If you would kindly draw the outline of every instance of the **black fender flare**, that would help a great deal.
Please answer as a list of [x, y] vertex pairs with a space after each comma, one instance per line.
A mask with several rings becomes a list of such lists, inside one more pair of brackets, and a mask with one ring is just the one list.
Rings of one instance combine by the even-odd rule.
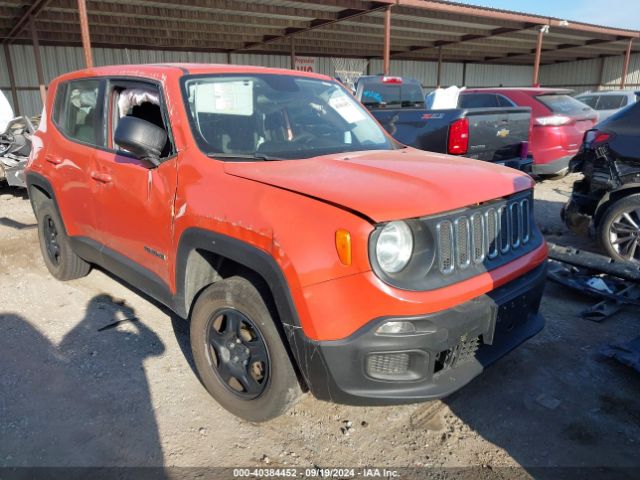
[[31, 192], [32, 187], [36, 187], [45, 192], [52, 200], [59, 211], [54, 190], [50, 182], [47, 178], [40, 174], [35, 172], [28, 171], [25, 176], [25, 180], [27, 187], [27, 192], [33, 207], [34, 207]]
[[35, 188], [42, 191], [50, 198], [57, 213], [62, 223], [63, 228], [67, 234], [67, 231], [63, 216], [56, 198], [55, 191], [50, 181], [45, 177], [39, 173], [29, 171], [26, 173], [25, 180], [28, 195], [34, 214], [37, 214], [37, 206], [33, 195], [32, 194], [32, 189]]
[[300, 326], [298, 314], [290, 292], [290, 288], [282, 270], [273, 257], [266, 252], [238, 239], [222, 234], [200, 228], [192, 227], [185, 230], [182, 234], [179, 241], [176, 256], [176, 285], [175, 308], [177, 314], [184, 318], [188, 318], [190, 307], [187, 303], [185, 288], [187, 263], [190, 252], [196, 249], [209, 252], [230, 260], [243, 266], [261, 276], [270, 290], [281, 321], [286, 325]]

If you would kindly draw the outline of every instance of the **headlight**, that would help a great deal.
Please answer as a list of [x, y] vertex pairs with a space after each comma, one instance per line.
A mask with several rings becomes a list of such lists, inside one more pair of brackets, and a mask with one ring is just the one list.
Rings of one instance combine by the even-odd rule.
[[401, 271], [408, 263], [411, 257], [413, 250], [413, 236], [410, 228], [404, 221], [395, 221], [389, 223], [383, 228], [378, 237], [375, 250], [378, 264], [386, 273], [396, 273]]

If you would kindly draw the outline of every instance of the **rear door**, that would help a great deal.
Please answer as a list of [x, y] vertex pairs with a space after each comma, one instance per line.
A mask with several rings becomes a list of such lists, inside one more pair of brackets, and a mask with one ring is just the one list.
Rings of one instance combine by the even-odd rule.
[[97, 148], [104, 148], [105, 142], [102, 119], [103, 109], [104, 81], [100, 79], [84, 79], [66, 82], [59, 85], [56, 90], [52, 119], [55, 126], [50, 133], [50, 140], [46, 146], [45, 158], [48, 170], [47, 174], [50, 178], [55, 190], [56, 200], [60, 209], [67, 232], [71, 236], [83, 237], [95, 240], [101, 236], [97, 230], [93, 192], [94, 180], [90, 177], [95, 168], [95, 153]]
[[[157, 83], [127, 79], [110, 79], [106, 86], [106, 102], [107, 148], [96, 153], [96, 180], [94, 192], [98, 209], [98, 222], [102, 237], [104, 262], [111, 263], [110, 270], [126, 279], [131, 279], [132, 272], [136, 281], [150, 281], [149, 285], [169, 283], [169, 269], [172, 247], [173, 208], [177, 182], [177, 156], [171, 136], [166, 108], [161, 87]], [[113, 135], [119, 120], [125, 116], [138, 117], [162, 127], [167, 131], [169, 139], [161, 156], [161, 164], [157, 167], [144, 160], [137, 159], [114, 144]], [[149, 291], [148, 285], [138, 285], [142, 290]]]

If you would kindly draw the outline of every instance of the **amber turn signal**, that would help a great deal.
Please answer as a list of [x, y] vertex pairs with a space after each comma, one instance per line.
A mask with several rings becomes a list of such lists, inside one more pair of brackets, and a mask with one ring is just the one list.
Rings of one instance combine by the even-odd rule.
[[337, 230], [335, 236], [336, 248], [339, 258], [342, 264], [347, 265], [351, 265], [352, 261], [351, 234], [346, 230], [341, 229]]

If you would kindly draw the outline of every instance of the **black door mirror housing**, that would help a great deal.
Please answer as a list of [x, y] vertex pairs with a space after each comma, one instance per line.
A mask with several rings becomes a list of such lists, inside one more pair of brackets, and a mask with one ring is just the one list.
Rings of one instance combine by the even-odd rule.
[[160, 164], [159, 158], [167, 140], [167, 134], [165, 130], [152, 123], [142, 119], [134, 117], [127, 116], [119, 119], [114, 136], [114, 142], [121, 148], [135, 155], [137, 158], [147, 160], [155, 166]]

